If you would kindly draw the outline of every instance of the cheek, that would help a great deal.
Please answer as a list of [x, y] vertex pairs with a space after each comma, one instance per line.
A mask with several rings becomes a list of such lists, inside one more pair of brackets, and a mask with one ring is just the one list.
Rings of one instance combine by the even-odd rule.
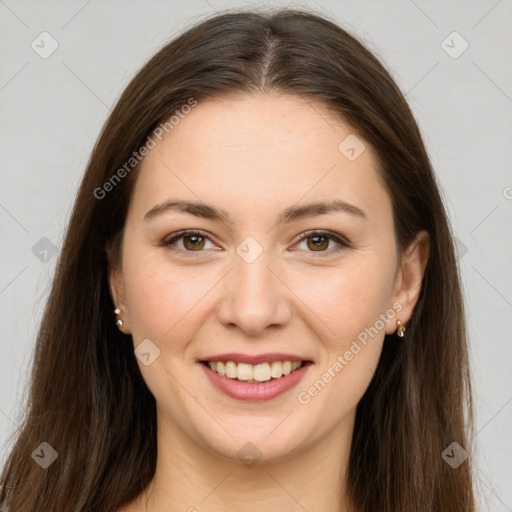
[[325, 333], [324, 339], [332, 349], [342, 349], [361, 333], [377, 324], [377, 329], [382, 330], [382, 321], [378, 322], [381, 314], [385, 314], [389, 308], [393, 287], [393, 262], [389, 259], [375, 257], [374, 255], [366, 255], [330, 269], [320, 268], [311, 270], [307, 278], [297, 279], [296, 293], [316, 315], [321, 332]]
[[385, 323], [380, 315], [389, 316], [392, 285], [389, 272], [381, 266], [376, 264], [375, 260], [370, 264], [334, 270], [327, 276], [324, 271], [322, 279], [308, 278], [309, 287], [306, 295], [306, 287], [299, 292], [306, 296], [304, 301], [316, 315], [315, 328], [317, 339], [321, 342], [323, 354], [318, 367], [304, 383], [298, 391], [297, 398], [300, 404], [307, 405], [306, 410], [313, 415], [318, 414], [334, 424], [338, 422], [355, 408], [369, 385], [379, 361], [383, 343]]
[[381, 317], [390, 318], [390, 301], [392, 294], [394, 261], [391, 254], [388, 258], [383, 252], [379, 255], [373, 254], [360, 255], [333, 269], [317, 269], [302, 281], [303, 285], [297, 288], [297, 294], [314, 313], [314, 330], [318, 339], [321, 343], [323, 356], [318, 368], [301, 389], [306, 393], [306, 400], [322, 395], [314, 405], [322, 410], [321, 414], [342, 416], [356, 406], [371, 381], [379, 360], [385, 333], [385, 322]]
[[174, 343], [188, 338], [187, 332], [193, 325], [198, 326], [197, 317], [203, 314], [204, 304], [202, 300], [214, 286], [217, 280], [211, 272], [204, 274], [190, 269], [180, 269], [171, 265], [162, 256], [133, 252], [125, 260], [125, 282], [127, 306], [130, 313], [130, 325], [135, 342], [141, 339], [148, 338], [163, 343], [167, 340], [172, 339]]

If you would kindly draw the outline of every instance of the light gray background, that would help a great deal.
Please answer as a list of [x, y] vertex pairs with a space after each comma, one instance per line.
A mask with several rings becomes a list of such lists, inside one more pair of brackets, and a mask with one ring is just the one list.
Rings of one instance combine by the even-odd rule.
[[[512, 348], [510, 330], [512, 322], [512, 187], [512, 67], [512, 0], [448, 1], [402, 0], [384, 1], [257, 2], [223, 2], [215, 0], [122, 1], [74, 0], [65, 2], [0, 0], [0, 95], [1, 121], [0, 198], [1, 257], [0, 274], [0, 437], [2, 453], [6, 455], [8, 438], [19, 422], [20, 402], [25, 393], [35, 334], [58, 257], [48, 253], [44, 263], [31, 250], [44, 236], [59, 248], [76, 191], [95, 139], [111, 108], [136, 70], [165, 42], [186, 27], [218, 9], [246, 6], [303, 6], [331, 16], [359, 36], [385, 61], [407, 98], [419, 122], [443, 190], [458, 243], [467, 304], [477, 416], [476, 437], [478, 464], [477, 482], [483, 509], [495, 512], [512, 511], [512, 440]], [[46, 30], [60, 45], [46, 60], [33, 50], [30, 43], [42, 45], [40, 34]], [[449, 34], [456, 30], [470, 46], [457, 58], [451, 57], [463, 48], [463, 41]]]

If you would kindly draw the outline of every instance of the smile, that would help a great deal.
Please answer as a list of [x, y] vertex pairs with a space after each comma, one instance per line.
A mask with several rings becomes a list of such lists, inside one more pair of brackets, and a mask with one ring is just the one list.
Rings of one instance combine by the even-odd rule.
[[199, 365], [203, 370], [213, 387], [225, 395], [234, 399], [252, 402], [268, 401], [275, 398], [296, 386], [313, 364], [311, 361], [296, 361], [282, 360], [284, 361], [261, 362], [254, 364], [231, 361], [200, 361]]
[[266, 362], [254, 365], [246, 363], [237, 363], [233, 361], [224, 362], [222, 361], [210, 361], [206, 362], [211, 370], [222, 376], [235, 380], [251, 383], [256, 383], [267, 382], [273, 379], [277, 379], [290, 374], [300, 368], [306, 362], [296, 361], [274, 361], [271, 363]]

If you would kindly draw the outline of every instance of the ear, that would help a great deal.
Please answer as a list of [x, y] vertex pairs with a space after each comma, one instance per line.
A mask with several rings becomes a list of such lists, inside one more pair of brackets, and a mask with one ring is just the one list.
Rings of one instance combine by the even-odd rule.
[[128, 327], [129, 321], [128, 309], [126, 305], [124, 283], [121, 270], [113, 257], [111, 248], [107, 241], [105, 245], [105, 249], [108, 265], [107, 273], [109, 289], [114, 306], [120, 309], [121, 313], [116, 316], [116, 320], [122, 320], [123, 325], [118, 328], [124, 333], [129, 334], [130, 332]]
[[[404, 324], [408, 322], [411, 317], [420, 294], [423, 278], [428, 260], [430, 251], [430, 236], [427, 231], [423, 230], [417, 234], [415, 239], [406, 249], [403, 254], [397, 270], [392, 304], [398, 302], [402, 307], [397, 317]], [[396, 324], [390, 322], [386, 327], [386, 334], [391, 334], [396, 331]]]

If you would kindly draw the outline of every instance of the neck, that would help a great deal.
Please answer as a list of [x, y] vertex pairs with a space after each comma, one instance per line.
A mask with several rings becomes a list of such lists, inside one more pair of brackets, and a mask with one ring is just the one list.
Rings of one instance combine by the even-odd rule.
[[228, 502], [230, 509], [248, 512], [258, 512], [263, 509], [269, 512], [288, 512], [306, 510], [321, 510], [327, 512], [348, 512], [353, 511], [345, 494], [346, 488], [345, 481], [348, 464], [353, 426], [353, 416], [318, 442], [299, 447], [296, 452], [270, 461], [260, 460], [252, 466], [223, 457], [198, 444], [167, 420], [158, 416], [158, 454], [156, 471], [153, 479], [140, 497], [136, 510], [142, 512], [178, 511], [197, 512], [224, 512]]

